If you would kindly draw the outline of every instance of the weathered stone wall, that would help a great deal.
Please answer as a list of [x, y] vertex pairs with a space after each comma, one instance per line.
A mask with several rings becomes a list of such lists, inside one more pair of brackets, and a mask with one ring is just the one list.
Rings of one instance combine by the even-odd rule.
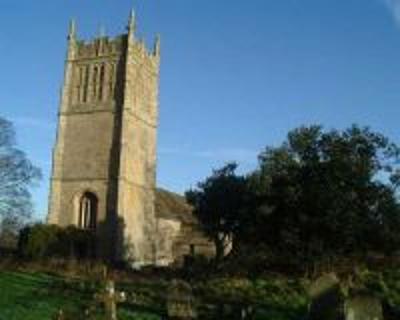
[[200, 231], [199, 226], [196, 222], [192, 224], [183, 225], [183, 226], [178, 237], [174, 241], [173, 249], [174, 263], [179, 265], [183, 263], [184, 257], [188, 255], [200, 255], [209, 258], [215, 257], [215, 246], [209, 239], [205, 237], [204, 233]]
[[125, 240], [125, 257], [132, 261], [136, 267], [145, 264], [154, 264], [156, 251], [154, 235], [155, 231], [155, 214], [154, 210], [155, 190], [156, 142], [158, 98], [158, 64], [156, 55], [149, 54], [142, 43], [134, 41], [133, 37], [128, 37], [123, 107], [122, 114], [120, 173], [120, 183], [118, 203], [118, 212], [125, 225], [123, 236]]
[[156, 245], [157, 249], [156, 260], [157, 265], [163, 266], [172, 265], [180, 265], [184, 262], [184, 257], [191, 254], [200, 255], [210, 258], [215, 256], [215, 246], [204, 234], [200, 229], [198, 221], [193, 214], [193, 208], [186, 203], [185, 198], [177, 194], [161, 189], [157, 189], [156, 196], [156, 224], [157, 228], [156, 235]]
[[203, 233], [199, 230], [197, 225], [189, 225], [179, 220], [162, 218], [157, 218], [157, 231], [156, 244], [157, 248], [156, 257], [156, 264], [160, 266], [177, 265], [182, 265], [184, 260], [185, 256], [195, 255], [199, 255], [211, 258], [215, 256], [215, 245], [205, 237]]
[[175, 260], [173, 249], [174, 243], [179, 235], [181, 231], [182, 225], [181, 221], [158, 218], [157, 221], [157, 230], [156, 245], [157, 249], [156, 256], [156, 264], [159, 266], [167, 266], [172, 264]]
[[72, 224], [77, 226], [81, 196], [89, 191], [94, 194], [98, 199], [97, 230], [101, 243], [111, 243], [110, 248], [104, 251], [105, 258], [122, 259], [127, 258], [137, 264], [154, 263], [155, 246], [153, 237], [155, 224], [154, 203], [158, 93], [158, 70], [159, 52], [148, 53], [143, 43], [134, 39], [134, 23], [130, 22], [128, 34], [112, 39], [101, 37], [89, 42], [80, 41], [76, 37], [74, 25], [70, 30], [63, 91], [62, 95], [56, 145], [53, 154], [53, 167], [48, 222], [66, 226]]

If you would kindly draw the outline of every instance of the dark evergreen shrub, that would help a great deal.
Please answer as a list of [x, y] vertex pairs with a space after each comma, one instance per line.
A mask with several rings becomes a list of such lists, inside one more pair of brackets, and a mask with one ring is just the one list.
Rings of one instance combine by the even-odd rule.
[[36, 225], [24, 228], [20, 231], [18, 247], [19, 255], [26, 259], [35, 260], [57, 257], [58, 258], [85, 259], [95, 258], [95, 233], [92, 231], [79, 229], [72, 226], [65, 228], [53, 225], [37, 224]]

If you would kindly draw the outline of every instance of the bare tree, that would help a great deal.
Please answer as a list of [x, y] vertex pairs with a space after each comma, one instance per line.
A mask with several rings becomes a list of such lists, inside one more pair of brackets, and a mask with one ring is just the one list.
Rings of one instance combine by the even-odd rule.
[[22, 220], [29, 218], [32, 212], [32, 207], [31, 196], [29, 188], [42, 177], [40, 169], [34, 166], [23, 151], [19, 150], [16, 146], [16, 137], [14, 128], [11, 122], [1, 117], [0, 118], [0, 220], [7, 218], [7, 220], [11, 219]]

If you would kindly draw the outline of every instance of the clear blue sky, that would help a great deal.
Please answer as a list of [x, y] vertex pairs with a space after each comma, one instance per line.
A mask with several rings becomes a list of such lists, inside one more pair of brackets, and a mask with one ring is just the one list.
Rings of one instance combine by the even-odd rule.
[[288, 130], [303, 124], [321, 123], [328, 128], [343, 128], [355, 123], [371, 126], [399, 143], [400, 125], [400, 1], [396, 0], [129, 0], [0, 0], [0, 115], [15, 121], [19, 145], [44, 172], [44, 178], [39, 188], [33, 190], [37, 217], [44, 217], [46, 213], [52, 147], [54, 142], [60, 89], [62, 82], [68, 21], [72, 17], [76, 18], [80, 37], [88, 38], [97, 35], [102, 24], [110, 36], [124, 31], [130, 8], [135, 7], [138, 19], [138, 32], [151, 46], [156, 32], [162, 36], [162, 52], [159, 141], [158, 148], [158, 185], [181, 193], [209, 174], [211, 170], [231, 160], [238, 160], [244, 173], [256, 166], [256, 154], [266, 145], [277, 145], [283, 141]]

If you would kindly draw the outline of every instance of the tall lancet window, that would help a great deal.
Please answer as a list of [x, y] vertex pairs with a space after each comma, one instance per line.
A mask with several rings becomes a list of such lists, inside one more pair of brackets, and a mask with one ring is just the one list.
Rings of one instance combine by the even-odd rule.
[[109, 72], [108, 81], [109, 81], [108, 86], [108, 98], [113, 99], [114, 92], [114, 85], [115, 71], [115, 67], [114, 63], [111, 63], [108, 72]]
[[92, 87], [93, 93], [93, 101], [96, 101], [98, 97], [97, 95], [98, 87], [98, 68], [99, 67], [95, 66], [93, 72], [93, 89]]
[[105, 66], [103, 63], [100, 68], [100, 76], [99, 87], [98, 98], [100, 101], [103, 100], [103, 89], [104, 85], [105, 71]]
[[89, 66], [86, 66], [85, 71], [84, 80], [83, 97], [82, 102], [86, 103], [88, 99], [89, 81]]
[[81, 93], [82, 89], [83, 75], [83, 68], [81, 67], [77, 67], [76, 70], [75, 82], [76, 81], [75, 103], [78, 103], [82, 101], [82, 95]]
[[97, 220], [98, 201], [96, 195], [87, 191], [82, 197], [80, 201], [79, 212], [79, 219], [78, 223], [80, 228], [93, 230], [96, 228]]

